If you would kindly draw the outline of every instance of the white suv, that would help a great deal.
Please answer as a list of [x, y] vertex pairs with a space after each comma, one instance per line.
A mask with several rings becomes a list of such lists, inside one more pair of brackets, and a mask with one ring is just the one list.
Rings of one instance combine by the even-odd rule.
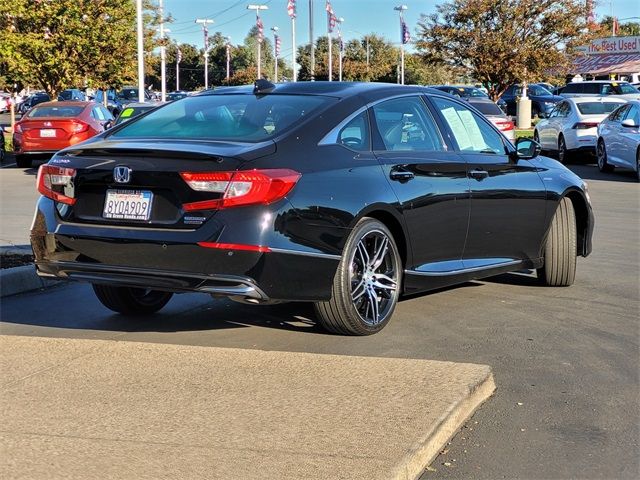
[[604, 80], [602, 81], [593, 81], [573, 82], [566, 85], [561, 91], [560, 95], [567, 98], [574, 97], [603, 96], [616, 98], [620, 98], [626, 100], [636, 100], [640, 99], [640, 90], [627, 82], [621, 82]]

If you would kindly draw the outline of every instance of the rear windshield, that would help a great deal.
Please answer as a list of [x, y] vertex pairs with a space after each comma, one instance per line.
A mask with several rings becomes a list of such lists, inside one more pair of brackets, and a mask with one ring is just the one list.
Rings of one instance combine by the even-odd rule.
[[228, 141], [260, 142], [280, 133], [320, 108], [337, 100], [330, 97], [274, 94], [260, 96], [237, 94], [186, 97], [179, 102], [171, 103], [160, 109], [132, 122], [127, 122], [123, 128], [113, 133], [112, 137], [121, 138], [201, 139]]
[[577, 103], [577, 107], [581, 114], [588, 115], [606, 114], [610, 113], [622, 104], [618, 103], [608, 102], [585, 102], [583, 103]]
[[26, 115], [30, 118], [47, 117], [76, 117], [82, 112], [85, 107], [83, 106], [43, 106], [34, 108]]
[[504, 115], [503, 111], [494, 103], [486, 102], [470, 102], [470, 104], [478, 110], [485, 115], [500, 115], [500, 116]]

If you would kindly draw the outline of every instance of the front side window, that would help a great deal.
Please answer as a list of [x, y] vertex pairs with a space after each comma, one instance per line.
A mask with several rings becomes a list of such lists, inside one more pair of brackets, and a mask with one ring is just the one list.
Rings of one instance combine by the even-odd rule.
[[619, 122], [623, 118], [627, 111], [629, 107], [628, 105], [623, 105], [623, 106], [614, 111], [609, 117], [609, 120]]
[[333, 97], [302, 95], [282, 95], [274, 94], [258, 96], [243, 94], [215, 94], [189, 97], [177, 102], [171, 103], [145, 116], [128, 122], [119, 130], [113, 133], [113, 138], [201, 139], [227, 141], [259, 142], [284, 132], [288, 128], [307, 118], [312, 113], [336, 101]]
[[358, 115], [353, 119], [344, 127], [343, 127], [338, 136], [338, 143], [352, 149], [359, 151], [366, 151], [370, 150], [370, 140], [368, 116], [366, 111]]
[[444, 151], [446, 148], [435, 122], [420, 98], [416, 97], [405, 97], [376, 104], [372, 109], [376, 125], [381, 136], [385, 149], [390, 151], [401, 150], [424, 151]]
[[622, 120], [625, 120], [630, 119], [634, 120], [634, 124], [636, 125], [640, 125], [640, 108], [637, 107], [639, 106], [634, 106], [630, 108], [629, 109]]
[[500, 134], [493, 129], [486, 121], [464, 106], [439, 97], [433, 97], [434, 102], [444, 118], [452, 133], [461, 151], [466, 152], [474, 152], [498, 154], [505, 154], [505, 147]]

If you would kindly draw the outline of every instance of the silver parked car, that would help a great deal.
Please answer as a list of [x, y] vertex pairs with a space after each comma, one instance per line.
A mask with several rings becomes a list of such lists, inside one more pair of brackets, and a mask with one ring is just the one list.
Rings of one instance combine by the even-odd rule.
[[605, 97], [577, 97], [566, 99], [556, 104], [548, 118], [540, 120], [534, 129], [534, 140], [539, 143], [544, 151], [557, 152], [558, 159], [562, 164], [569, 160], [574, 154], [581, 153], [594, 154], [596, 149], [597, 135], [597, 126], [605, 117], [621, 105], [626, 103], [624, 99]]
[[598, 127], [597, 160], [600, 171], [605, 172], [611, 171], [617, 167], [635, 170], [637, 179], [640, 183], [640, 101], [630, 101], [612, 112]]

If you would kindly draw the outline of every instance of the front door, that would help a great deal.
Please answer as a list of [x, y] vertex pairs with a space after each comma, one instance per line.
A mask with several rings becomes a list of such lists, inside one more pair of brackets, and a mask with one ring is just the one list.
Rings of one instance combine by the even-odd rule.
[[448, 126], [467, 165], [471, 196], [471, 211], [468, 236], [463, 256], [464, 268], [473, 268], [519, 260], [539, 257], [545, 224], [546, 189], [533, 164], [526, 160], [510, 160], [502, 135], [483, 117], [457, 101], [434, 96], [432, 100]]
[[399, 206], [411, 238], [412, 258], [407, 266], [408, 270], [426, 275], [458, 270], [462, 267], [461, 259], [467, 233], [469, 214], [469, 182], [466, 174], [467, 168], [463, 159], [444, 139], [434, 119], [420, 95], [396, 98], [372, 106], [374, 149], [389, 182], [399, 201]]

